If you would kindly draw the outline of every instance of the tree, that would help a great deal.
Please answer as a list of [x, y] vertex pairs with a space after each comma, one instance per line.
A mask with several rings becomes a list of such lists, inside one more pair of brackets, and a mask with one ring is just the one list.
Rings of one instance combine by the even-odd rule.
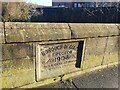
[[24, 2], [2, 2], [2, 21], [4, 22], [8, 21], [6, 22], [15, 21], [27, 21], [29, 17], [29, 15], [31, 15], [30, 9], [31, 10], [33, 8], [37, 7], [37, 5], [32, 5], [31, 3], [31, 5]]

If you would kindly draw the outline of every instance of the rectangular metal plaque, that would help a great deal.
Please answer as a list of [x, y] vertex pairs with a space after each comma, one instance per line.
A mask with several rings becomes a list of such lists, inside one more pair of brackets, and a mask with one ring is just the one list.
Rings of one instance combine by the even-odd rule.
[[38, 45], [37, 50], [37, 56], [36, 60], [37, 60], [36, 66], [37, 64], [37, 74], [38, 80], [46, 78], [48, 78], [61, 75], [62, 74], [69, 73], [76, 70], [80, 70], [79, 69], [75, 67], [76, 62], [77, 58], [77, 56], [78, 46], [79, 42], [70, 42], [66, 43], [56, 44], [42, 45]]

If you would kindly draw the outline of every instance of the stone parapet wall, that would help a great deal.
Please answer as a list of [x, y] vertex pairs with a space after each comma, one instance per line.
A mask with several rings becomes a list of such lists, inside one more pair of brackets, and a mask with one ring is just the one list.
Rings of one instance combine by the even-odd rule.
[[[6, 23], [5, 24], [5, 29], [6, 43], [17, 42], [30, 42], [39, 41], [37, 42], [41, 41], [56, 40], [60, 40], [76, 38], [85, 38], [105, 36], [119, 35], [119, 31], [118, 28], [119, 28], [117, 24], [92, 24], [86, 23], [88, 24], [72, 23], [22, 23], [12, 22], [8, 22]], [[11, 31], [12, 29], [12, 33]]]
[[95, 37], [93, 38], [97, 37], [106, 36], [119, 35], [118, 25], [116, 24], [88, 24], [90, 23], [86, 24], [72, 23], [68, 24], [70, 25], [72, 32], [71, 30], [72, 34], [72, 38], [86, 38]]
[[119, 32], [120, 30], [120, 25], [116, 24], [103, 24], [81, 23], [34, 23], [14, 22], [10, 22], [2, 23], [1, 21], [0, 26], [0, 37], [2, 37], [0, 40], [1, 49], [2, 49], [0, 53], [2, 56], [2, 58], [0, 58], [0, 62], [2, 63], [2, 75], [0, 79], [2, 82], [2, 87], [5, 88], [13, 88], [18, 87], [39, 81], [45, 80], [49, 78], [58, 77], [69, 73], [82, 71], [96, 67], [106, 65], [113, 63], [118, 62], [119, 58], [118, 57], [119, 45], [119, 41], [118, 43], [120, 36]]
[[[69, 29], [68, 24], [58, 23], [59, 24], [55, 23], [18, 23], [12, 22], [14, 23], [7, 23], [5, 24], [6, 40], [7, 43], [16, 42], [28, 42], [41, 41], [56, 40], [69, 39], [71, 38], [71, 34]], [[12, 33], [11, 31], [12, 29]]]

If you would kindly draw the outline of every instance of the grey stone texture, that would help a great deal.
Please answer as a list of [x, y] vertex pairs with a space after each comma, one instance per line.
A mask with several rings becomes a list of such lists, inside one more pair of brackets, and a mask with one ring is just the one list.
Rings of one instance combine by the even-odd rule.
[[[119, 35], [119, 25], [115, 24], [103, 24], [83, 23], [85, 24], [81, 23], [82, 24], [78, 23], [27, 23], [21, 22], [23, 23], [17, 22], [6, 22], [5, 25], [5, 39], [3, 37], [3, 43], [6, 38], [6, 40], [7, 43], [20, 42], [31, 42], [40, 41], [57, 40], [61, 40], [75, 38], [84, 38], [95, 37], [106, 36], [110, 36]], [[1, 27], [2, 25], [4, 23], [1, 23]], [[3, 32], [2, 30], [1, 32]]]
[[110, 24], [107, 26], [109, 30], [109, 36], [112, 35], [110, 36], [115, 35], [120, 35], [119, 32], [120, 34], [120, 29], [117, 29], [120, 27], [117, 25], [110, 25]]
[[72, 34], [72, 38], [86, 38], [87, 37], [88, 38], [93, 37], [106, 36], [119, 35], [118, 25], [112, 24], [85, 24], [73, 23], [69, 23], [69, 25], [71, 29]]
[[[37, 79], [38, 81], [43, 79], [59, 76], [64, 74], [73, 72], [74, 71], [78, 71], [82, 70], [80, 68], [76, 68], [77, 55], [77, 51], [78, 45], [79, 42], [67, 42], [69, 43], [65, 42], [67, 43], [54, 44], [46, 45], [39, 45], [38, 52], [36, 54], [37, 58], [36, 59], [37, 78], [39, 79]], [[58, 48], [56, 50], [56, 47], [60, 47]], [[48, 50], [48, 54], [47, 52]]]
[[35, 57], [33, 53], [33, 46], [32, 44], [18, 43], [20, 44], [17, 43], [13, 44], [2, 44], [2, 59], [0, 60], [2, 64], [2, 77], [0, 77], [0, 80], [2, 80], [2, 87], [6, 88], [10, 88], [17, 87], [28, 84], [35, 82]]
[[108, 37], [108, 39], [107, 44], [105, 49], [104, 58], [102, 64], [107, 64], [111, 63], [118, 62], [118, 50], [119, 52], [118, 43], [118, 39], [120, 38], [116, 37]]
[[39, 29], [43, 28], [48, 29], [48, 28], [55, 29], [53, 28], [58, 29], [64, 29], [62, 28], [66, 29], [70, 29], [69, 28], [67, 23], [39, 23], [25, 22], [6, 22], [5, 24], [5, 28], [8, 29], [22, 29], [20, 28], [31, 29], [29, 28], [35, 29], [39, 28]]
[[118, 26], [119, 31], [118, 42], [118, 63], [120, 60], [120, 23]]
[[3, 43], [5, 43], [4, 34], [4, 27], [2, 22], [0, 22], [0, 44]]
[[30, 44], [20, 43], [16, 43], [14, 44], [2, 44], [2, 60], [6, 60], [19, 59], [24, 58], [31, 59], [36, 56], [33, 56], [33, 45], [29, 43]]
[[71, 38], [71, 34], [69, 28], [67, 24], [59, 23], [60, 24], [55, 23], [57, 24], [53, 23], [31, 23], [33, 24], [29, 23], [6, 23], [5, 26], [6, 30], [5, 28], [6, 36], [6, 41], [7, 43], [14, 42], [27, 42], [38, 41], [53, 40], [65, 39], [69, 39]]
[[[42, 57], [42, 59], [36, 57], [40, 56], [38, 52], [35, 50], [39, 50], [36, 46], [40, 43], [44, 42], [44, 45], [42, 44], [40, 45], [44, 46], [48, 47], [48, 43], [51, 42], [50, 46], [54, 46], [61, 43], [63, 41], [66, 43], [74, 39], [78, 40], [83, 39], [85, 40], [83, 52], [84, 52], [82, 58], [83, 58], [82, 63], [81, 62], [82, 66], [81, 68], [76, 68], [75, 65], [76, 62], [72, 62], [65, 65], [60, 65], [61, 68], [57, 69], [56, 67], [52, 70], [46, 70], [45, 73], [43, 72], [40, 78], [37, 76], [38, 81], [42, 79], [54, 77], [58, 77], [58, 75], [61, 75], [69, 73], [86, 69], [90, 69], [101, 65], [104, 65], [116, 62], [118, 62], [118, 54], [119, 46], [118, 48], [119, 42], [119, 36], [120, 26], [119, 26], [115, 24], [94, 24], [66, 23], [39, 23], [9, 22], [5, 22], [5, 28], [2, 22], [0, 24], [0, 37], [2, 37], [2, 39], [0, 39], [0, 43], [2, 47], [1, 49], [0, 47], [0, 53], [2, 58], [0, 58], [0, 62], [2, 63], [2, 77], [0, 77], [0, 80], [2, 80], [2, 87], [7, 88], [17, 87], [36, 82], [36, 78], [35, 78], [37, 74], [35, 70], [39, 70], [37, 68], [37, 63], [41, 62], [41, 60], [46, 60], [47, 56], [46, 58]], [[78, 47], [78, 42], [74, 45]], [[52, 41], [56, 43], [51, 44]], [[75, 42], [72, 41], [72, 43], [76, 43]], [[77, 53], [76, 52], [73, 53], [75, 54]], [[77, 55], [79, 55], [79, 53], [78, 52]], [[65, 50], [60, 50], [63, 51]], [[42, 69], [41, 67], [40, 70]]]
[[24, 59], [15, 59], [2, 61], [2, 77], [0, 77], [0, 79], [2, 82], [2, 87], [5, 88], [13, 88], [28, 84], [36, 82], [35, 81], [35, 69], [33, 61], [34, 62], [32, 59], [26, 59], [22, 58]]
[[84, 56], [82, 63], [83, 61], [82, 66], [83, 71], [85, 69], [87, 69], [92, 68], [98, 66], [100, 66], [104, 56], [104, 52], [107, 41], [107, 37], [103, 37], [105, 38], [102, 37], [100, 38], [90, 38], [86, 39], [85, 48], [84, 54], [83, 58]]

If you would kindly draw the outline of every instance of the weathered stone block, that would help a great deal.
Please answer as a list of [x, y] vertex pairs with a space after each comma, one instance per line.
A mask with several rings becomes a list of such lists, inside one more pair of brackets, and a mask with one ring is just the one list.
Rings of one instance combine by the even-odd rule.
[[120, 62], [120, 36], [118, 36], [118, 62]]
[[69, 27], [67, 23], [39, 23], [25, 22], [5, 22], [5, 28], [8, 29], [69, 29]]
[[70, 39], [71, 37], [71, 33], [69, 29], [68, 24], [56, 23], [47, 23], [49, 24], [45, 23], [6, 23], [5, 26], [6, 30], [5, 28], [6, 34], [6, 42], [10, 43], [11, 42], [25, 42], [40, 41], [51, 40], [66, 39]]
[[109, 30], [109, 36], [115, 35], [119, 35], [119, 30], [118, 25], [111, 24], [107, 26]]
[[[96, 35], [99, 36], [109, 36], [109, 27], [108, 29], [109, 25], [107, 24], [96, 24], [98, 25], [95, 24], [96, 27], [98, 27], [98, 30], [97, 28], [94, 30], [97, 30]], [[91, 32], [94, 33], [94, 32], [95, 31]]]
[[111, 63], [118, 62], [118, 49], [119, 51], [118, 46], [118, 37], [117, 36], [115, 37], [108, 37], [107, 45], [105, 49], [104, 60], [103, 59], [103, 64], [107, 64]]
[[104, 51], [107, 40], [107, 38], [105, 37], [103, 38], [91, 38], [87, 39], [85, 45], [85, 49], [84, 53], [85, 53], [83, 61], [82, 67], [83, 71], [85, 69], [93, 68], [97, 66], [100, 66], [104, 55]]
[[9, 30], [11, 29], [6, 29], [6, 42], [9, 42], [7, 43], [12, 42], [25, 42], [40, 41], [53, 40], [66, 39], [70, 39], [71, 37], [71, 33], [69, 29], [15, 29]]
[[0, 44], [3, 43], [5, 43], [4, 34], [4, 29], [3, 24], [4, 23], [0, 22]]
[[17, 59], [23, 58], [32, 59], [34, 57], [33, 52], [33, 45], [31, 44], [17, 43], [15, 44], [3, 44], [2, 47], [2, 60], [10, 60], [14, 59], [12, 60]]
[[118, 35], [118, 31], [119, 31], [117, 27], [117, 25], [113, 24], [81, 24], [73, 23], [71, 24], [70, 22], [69, 26], [71, 27], [72, 34], [72, 38], [81, 38], [90, 37], [94, 37], [105, 36]]
[[10, 60], [2, 61], [2, 77], [0, 77], [0, 80], [2, 80], [2, 88], [10, 88], [17, 87], [28, 84], [35, 82], [35, 73], [34, 60], [32, 59], [16, 59], [14, 60]]
[[117, 25], [119, 30], [120, 30], [120, 24]]
[[0, 22], [0, 30], [2, 28], [3, 30], [3, 22]]
[[0, 44], [0, 62], [3, 58], [2, 57], [2, 44]]
[[[38, 81], [44, 79], [52, 77], [56, 77], [60, 75], [61, 75], [75, 71], [81, 70], [79, 69], [81, 68], [77, 66], [78, 63], [80, 67], [80, 63], [82, 60], [82, 51], [83, 43], [78, 43], [80, 42], [84, 42], [82, 41], [77, 41], [75, 42], [69, 42], [56, 44], [44, 45], [38, 44], [37, 47], [36, 63], [37, 75], [37, 79]], [[79, 57], [78, 58], [78, 53], [81, 56]]]
[[75, 24], [69, 24], [69, 25], [71, 29], [72, 34], [72, 38], [78, 38], [89, 37], [89, 32], [90, 28], [89, 30], [88, 26], [86, 30], [85, 24], [77, 24], [73, 23]]

